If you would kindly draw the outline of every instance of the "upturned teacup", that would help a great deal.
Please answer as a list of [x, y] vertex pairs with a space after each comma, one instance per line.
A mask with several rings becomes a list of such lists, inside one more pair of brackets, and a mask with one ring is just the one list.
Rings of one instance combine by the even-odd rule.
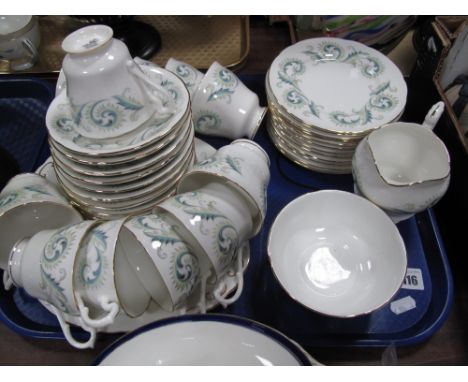
[[204, 74], [191, 65], [182, 61], [178, 60], [174, 58], [169, 58], [164, 68], [170, 71], [179, 76], [184, 83], [187, 88], [192, 98], [204, 76]]
[[259, 100], [257, 95], [244, 85], [234, 73], [217, 62], [213, 62], [192, 97], [192, 111], [195, 129], [198, 133], [234, 139], [245, 137], [252, 139], [260, 126], [267, 108], [259, 106]]
[[250, 140], [239, 139], [228, 145], [222, 147], [212, 156], [203, 161], [197, 163], [182, 177], [177, 189], [178, 193], [184, 193], [190, 191], [196, 191], [210, 183], [218, 183], [226, 185], [235, 190], [235, 194], [241, 195], [248, 208], [253, 221], [253, 229], [250, 237], [255, 236], [260, 230], [266, 215], [267, 201], [267, 190], [270, 178], [269, 163], [269, 158], [266, 152], [256, 143]]
[[[124, 135], [143, 125], [155, 113], [170, 115], [174, 110], [174, 102], [171, 94], [161, 86], [150, 80], [143, 72], [132, 58], [126, 45], [118, 39], [113, 38], [113, 29], [104, 25], [92, 25], [80, 29], [67, 36], [62, 43], [63, 50], [67, 53], [63, 61], [63, 72], [66, 79], [66, 92], [68, 101], [72, 109], [71, 113], [76, 125], [76, 129], [85, 137], [93, 139], [104, 139]], [[53, 106], [63, 108], [65, 114], [70, 113], [64, 105]]]

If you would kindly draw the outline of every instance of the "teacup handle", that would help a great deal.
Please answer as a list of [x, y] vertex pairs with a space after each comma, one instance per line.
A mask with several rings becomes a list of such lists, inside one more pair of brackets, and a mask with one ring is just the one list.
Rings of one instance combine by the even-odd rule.
[[89, 309], [90, 308], [86, 307], [80, 294], [76, 292], [77, 303], [82, 319], [84, 323], [92, 328], [96, 329], [108, 326], [112, 324], [119, 311], [119, 304], [115, 302], [110, 302], [108, 298], [102, 298], [100, 302], [102, 308], [108, 313], [103, 317], [98, 319], [94, 319], [89, 316]]
[[240, 253], [237, 256], [237, 270], [235, 276], [237, 280], [237, 288], [235, 294], [229, 298], [226, 298], [221, 295], [222, 284], [219, 284], [217, 288], [214, 290], [213, 294], [216, 300], [225, 308], [229, 305], [235, 302], [240, 296], [243, 290], [243, 259]]
[[33, 60], [37, 60], [38, 56], [39, 58], [39, 53], [37, 49], [33, 43], [28, 39], [23, 39], [22, 42], [23, 47], [29, 52]]
[[[146, 91], [146, 93], [157, 106], [158, 110], [162, 113], [170, 113], [174, 112], [176, 108], [175, 103], [173, 99], [171, 94], [165, 89], [161, 86], [148, 80], [148, 79], [141, 71], [133, 60], [127, 60], [127, 66], [132, 74], [146, 86], [143, 86]], [[155, 89], [160, 93], [157, 95], [150, 91], [151, 88]], [[164, 99], [160, 96], [161, 92], [165, 96]], [[168, 106], [163, 105], [165, 100], [167, 102]]]
[[430, 128], [431, 130], [435, 127], [441, 116], [444, 111], [445, 106], [444, 102], [440, 101], [439, 101], [431, 107], [431, 108], [427, 114], [424, 121], [422, 125], [425, 127]]
[[10, 273], [8, 269], [5, 269], [3, 273], [3, 281], [4, 289], [7, 291], [11, 289], [11, 288], [14, 284], [12, 278], [11, 279]]
[[63, 317], [62, 312], [58, 310], [55, 306], [49, 305], [53, 313], [54, 313], [58, 320], [64, 335], [67, 341], [74, 347], [78, 349], [82, 349], [93, 348], [95, 343], [96, 337], [96, 330], [93, 328], [89, 328], [85, 325], [81, 325], [83, 329], [91, 335], [88, 340], [84, 342], [80, 342], [75, 339], [70, 331], [70, 327]]

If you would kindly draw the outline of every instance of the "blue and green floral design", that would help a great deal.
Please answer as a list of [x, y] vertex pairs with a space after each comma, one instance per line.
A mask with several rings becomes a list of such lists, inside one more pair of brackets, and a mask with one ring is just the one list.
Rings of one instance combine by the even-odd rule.
[[208, 110], [200, 110], [194, 117], [194, 127], [196, 132], [203, 134], [209, 134], [218, 131], [222, 130], [223, 123], [221, 118], [218, 113]]
[[[360, 44], [342, 44], [332, 39], [319, 39], [323, 41], [314, 44], [306, 43], [298, 45], [296, 52], [283, 54], [272, 67], [270, 75], [270, 83], [279, 103], [287, 108], [290, 112], [308, 123], [316, 123], [320, 126], [331, 128], [346, 127], [348, 132], [354, 131], [358, 128], [368, 128], [376, 125], [375, 122], [387, 120], [386, 115], [393, 116], [395, 109], [400, 104], [401, 94], [406, 92], [404, 84], [396, 85], [400, 80], [392, 68], [387, 71], [382, 59], [370, 49], [360, 48]], [[325, 106], [325, 100], [321, 101], [310, 93], [305, 87], [304, 81], [309, 78], [315, 67], [332, 64], [349, 65], [357, 76], [362, 78], [363, 84], [368, 84], [368, 92], [366, 97], [366, 87], [359, 90], [360, 95], [365, 101], [360, 105], [349, 110], [337, 108], [332, 110], [330, 106]], [[317, 118], [323, 122], [316, 122]], [[353, 104], [352, 99], [349, 104]]]
[[47, 296], [47, 301], [51, 303], [60, 310], [66, 313], [70, 313], [70, 303], [68, 295], [70, 292], [64, 284], [68, 283], [71, 276], [66, 269], [67, 257], [75, 255], [73, 250], [76, 245], [77, 232], [89, 224], [89, 222], [83, 222], [76, 225], [67, 226], [61, 229], [51, 236], [45, 245], [43, 254], [40, 261], [41, 279], [40, 288]]
[[136, 229], [149, 239], [152, 252], [155, 251], [160, 261], [169, 262], [165, 264], [170, 268], [170, 276], [172, 284], [177, 291], [182, 292], [187, 296], [198, 283], [200, 275], [198, 258], [193, 254], [191, 250], [176, 232], [174, 227], [157, 215], [151, 214], [147, 215], [138, 216], [129, 220], [127, 224]]
[[242, 170], [244, 159], [239, 157], [235, 157], [228, 155], [221, 156], [213, 155], [205, 160], [197, 163], [195, 167], [201, 169], [205, 169], [214, 170], [218, 171], [222, 173], [226, 173], [234, 171], [240, 175], [242, 175]]
[[77, 281], [85, 290], [97, 290], [107, 283], [109, 270], [111, 268], [106, 255], [109, 245], [109, 232], [115, 228], [116, 222], [107, 222], [91, 230], [88, 234], [86, 239], [81, 246], [86, 252], [80, 254], [77, 266]]
[[208, 92], [207, 102], [219, 101], [223, 101], [229, 104], [231, 103], [231, 96], [234, 94], [239, 82], [235, 74], [229, 70], [224, 68], [220, 68], [212, 73], [213, 80], [213, 84], [211, 84], [206, 87], [206, 91]]
[[213, 244], [213, 253], [215, 253], [222, 270], [231, 263], [237, 251], [239, 243], [239, 236], [237, 231], [228, 218], [216, 208], [216, 201], [203, 199], [203, 195], [198, 192], [190, 192], [182, 194], [176, 196], [170, 200], [171, 205], [189, 217], [191, 223], [194, 227], [198, 227], [199, 233], [204, 236], [211, 236], [211, 241]]
[[369, 78], [376, 78], [384, 71], [384, 67], [378, 58], [373, 56], [366, 52], [350, 47], [347, 52], [346, 49], [336, 42], [326, 41], [317, 45], [316, 47], [309, 45], [303, 53], [310, 57], [314, 65], [332, 62], [336, 62], [349, 64], [358, 69], [363, 76]]
[[[143, 125], [136, 123], [140, 128], [132, 134], [120, 134], [120, 130], [113, 130], [114, 118], [118, 118], [112, 109], [106, 112], [99, 105], [94, 108], [94, 118], [99, 120], [103, 127], [94, 127], [96, 137], [109, 131], [116, 137], [112, 139], [97, 141], [94, 137], [90, 138], [82, 126], [77, 125], [76, 120], [85, 121], [83, 114], [86, 110], [76, 114], [66, 96], [66, 92], [61, 92], [54, 100], [49, 108], [46, 119], [47, 125], [51, 138], [68, 148], [77, 152], [92, 153], [109, 153], [136, 147], [145, 143], [161, 134], [165, 133], [187, 113], [189, 102], [189, 95], [182, 82], [175, 74], [162, 70], [156, 66], [143, 60], [134, 59], [138, 66], [154, 85], [159, 85], [172, 95], [176, 108], [175, 112], [164, 114], [155, 113], [148, 119], [143, 120]], [[113, 100], [119, 110], [127, 109], [126, 122], [121, 128], [129, 127], [128, 122], [132, 121], [127, 117], [134, 114], [139, 115], [144, 109], [136, 110], [141, 106], [131, 100], [125, 102], [127, 97], [125, 93], [122, 98]]]
[[51, 193], [45, 186], [39, 185], [32, 185], [23, 187], [20, 189], [8, 192], [0, 196], [0, 214], [13, 207], [19, 205], [28, 201], [49, 200], [53, 199], [57, 199], [61, 200], [62, 198]]

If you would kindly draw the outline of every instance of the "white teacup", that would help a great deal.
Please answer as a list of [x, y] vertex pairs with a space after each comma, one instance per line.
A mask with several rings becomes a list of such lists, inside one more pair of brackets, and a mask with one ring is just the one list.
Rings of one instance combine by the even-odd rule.
[[252, 139], [260, 126], [266, 111], [266, 107], [260, 107], [258, 96], [244, 85], [234, 73], [222, 66], [218, 62], [214, 62], [209, 69], [200, 83], [192, 98], [192, 111], [195, 129], [198, 133], [234, 139], [245, 137]]
[[126, 45], [119, 40], [113, 38], [113, 29], [104, 25], [92, 25], [80, 29], [67, 36], [62, 43], [62, 47], [67, 53], [63, 61], [63, 70], [66, 81], [66, 90], [68, 99], [72, 107], [77, 129], [83, 136], [94, 139], [103, 139], [121, 136], [139, 127], [155, 113], [168, 114], [175, 110], [173, 98], [169, 92], [159, 85], [149, 80], [131, 57]]
[[184, 309], [184, 305], [187, 299], [192, 293], [200, 280], [200, 267], [199, 260], [190, 246], [176, 233], [171, 225], [160, 216], [155, 214], [131, 217], [125, 224], [120, 235], [126, 244], [127, 259], [138, 275], [140, 280], [155, 301], [165, 310], [170, 312], [180, 309]]
[[[58, 319], [66, 338], [71, 345], [77, 348], [86, 348], [94, 346], [96, 328], [90, 326], [83, 318], [83, 307], [75, 296], [74, 283], [74, 262], [81, 242], [86, 234], [98, 222], [94, 221], [84, 221], [78, 224], [74, 224], [58, 229], [40, 231], [31, 237], [16, 244], [10, 257], [10, 266], [9, 271], [13, 284], [18, 287], [23, 287], [28, 294], [34, 297], [47, 302], [54, 307], [54, 312]], [[90, 333], [90, 338], [82, 343], [74, 339], [66, 322], [65, 315], [77, 316], [81, 327]]]
[[[83, 319], [87, 325], [92, 327], [101, 328], [112, 324], [120, 308], [120, 304], [115, 281], [115, 270], [114, 257], [118, 236], [125, 219], [121, 219], [102, 223], [92, 228], [87, 234], [82, 243], [76, 256], [74, 268], [74, 281], [75, 295], [84, 312]], [[91, 319], [89, 312], [93, 316], [98, 318]]]
[[257, 234], [261, 228], [266, 215], [267, 201], [267, 190], [270, 178], [269, 165], [269, 158], [266, 152], [256, 143], [252, 141], [240, 139], [220, 148], [214, 155], [201, 162], [196, 163], [182, 178], [177, 189], [178, 193], [182, 193], [190, 191], [195, 191], [208, 184], [217, 182], [221, 184], [228, 185], [242, 195], [249, 208], [250, 213], [253, 219], [253, 230], [251, 237]]
[[194, 243], [202, 248], [204, 256], [208, 257], [218, 279], [222, 277], [228, 268], [232, 263], [240, 245], [238, 231], [234, 223], [217, 208], [217, 203], [210, 196], [199, 191], [195, 191], [176, 195], [167, 199], [155, 207], [155, 212], [162, 210], [172, 214], [185, 229], [188, 235], [182, 236], [194, 247]]
[[33, 16], [19, 15], [0, 15], [0, 59], [5, 59], [9, 61], [11, 69], [15, 71], [25, 70], [31, 68], [35, 63], [39, 56], [38, 50], [40, 43], [40, 32], [37, 17]]
[[6, 269], [9, 253], [16, 242], [21, 239], [30, 237], [36, 233], [43, 230], [57, 228], [70, 224], [79, 222], [83, 220], [80, 214], [70, 205], [68, 201], [55, 186], [39, 175], [26, 173], [18, 175], [11, 179], [0, 194], [0, 269]]
[[177, 60], [173, 58], [169, 58], [166, 64], [165, 69], [170, 71], [179, 76], [184, 83], [187, 88], [192, 98], [204, 76], [204, 74], [191, 65], [187, 63]]
[[[449, 154], [444, 144], [432, 130], [435, 124], [426, 121], [423, 125], [399, 122], [386, 125], [374, 131], [361, 141], [357, 147], [353, 158], [352, 167], [356, 191], [386, 211], [395, 222], [403, 220], [436, 204], [448, 189], [450, 178], [450, 161]], [[441, 105], [436, 105], [433, 109], [440, 113]]]
[[239, 298], [243, 288], [243, 280], [242, 259], [239, 259], [239, 249], [242, 243], [240, 239], [239, 228], [245, 230], [245, 226], [251, 227], [250, 217], [239, 220], [237, 214], [231, 214], [236, 220], [232, 220], [218, 208], [218, 203], [226, 210], [227, 203], [201, 191], [196, 191], [177, 195], [164, 201], [154, 208], [154, 212], [161, 216], [166, 217], [173, 225], [179, 236], [184, 238], [196, 252], [198, 256], [209, 259], [209, 269], [202, 268], [202, 275], [208, 275], [207, 282], [211, 284], [218, 284], [228, 271], [236, 274], [237, 280], [237, 286], [236, 293], [228, 299], [224, 298], [217, 292], [219, 288], [214, 287], [214, 298], [225, 307]]

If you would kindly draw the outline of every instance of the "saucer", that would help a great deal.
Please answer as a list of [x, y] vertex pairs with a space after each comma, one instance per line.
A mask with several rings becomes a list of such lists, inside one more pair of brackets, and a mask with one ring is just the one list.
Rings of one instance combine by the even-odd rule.
[[66, 91], [59, 91], [57, 96], [51, 103], [46, 116], [46, 124], [51, 139], [72, 152], [92, 157], [109, 154], [123, 153], [144, 147], [168, 133], [183, 117], [189, 107], [189, 94], [183, 82], [174, 73], [158, 67], [151, 67], [151, 70], [143, 69], [141, 64], [137, 64], [147, 78], [149, 82], [163, 88], [172, 95], [176, 108], [175, 112], [167, 115], [154, 114], [145, 122], [135, 130], [124, 135], [105, 140], [86, 137], [81, 133], [66, 95]]
[[284, 49], [274, 60], [270, 67], [267, 82], [271, 89], [274, 101], [294, 117], [306, 124], [315, 126], [325, 131], [348, 133], [359, 133], [376, 128], [395, 119], [405, 107], [407, 94], [407, 87], [401, 71], [390, 59], [376, 50], [354, 41], [334, 38], [313, 38], [301, 41]]

